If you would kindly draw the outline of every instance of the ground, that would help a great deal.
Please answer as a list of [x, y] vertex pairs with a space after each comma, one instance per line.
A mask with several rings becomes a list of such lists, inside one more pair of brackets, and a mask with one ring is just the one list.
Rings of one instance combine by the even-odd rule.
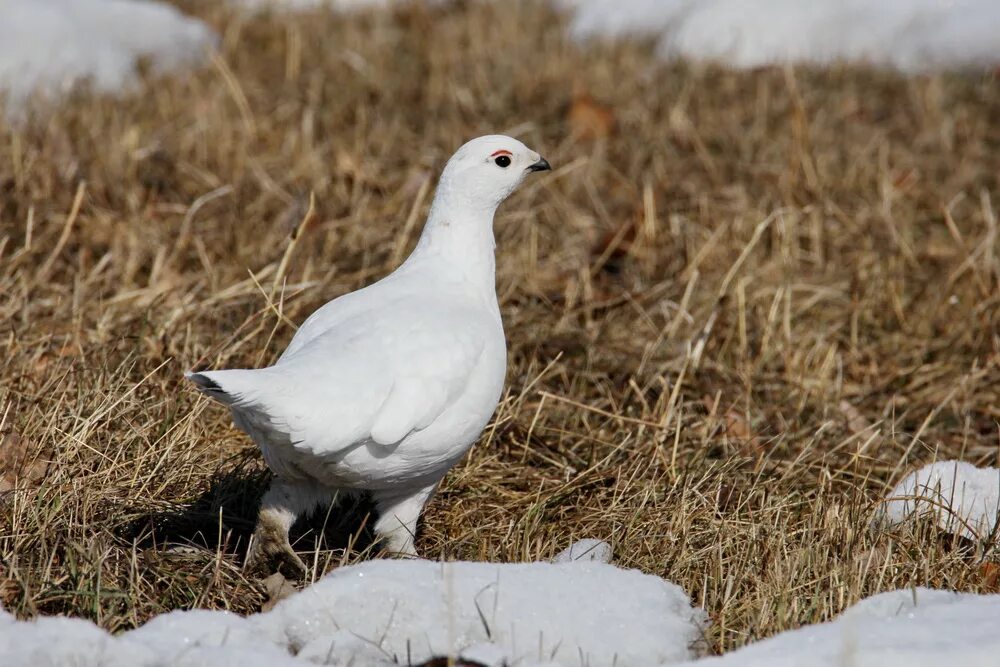
[[[906, 472], [937, 457], [996, 465], [1000, 453], [1000, 266], [996, 213], [1000, 168], [1000, 81], [983, 73], [911, 77], [854, 67], [743, 72], [657, 62], [648, 43], [573, 45], [561, 19], [537, 3], [453, 3], [449, 8], [338, 16], [321, 12], [247, 19], [212, 3], [186, 5], [223, 33], [219, 58], [191, 76], [144, 74], [142, 85], [122, 100], [80, 93], [59, 109], [0, 129], [0, 413], [6, 456], [18, 444], [38, 462], [0, 506], [0, 598], [17, 615], [70, 613], [119, 631], [175, 607], [258, 611], [266, 593], [239, 569], [267, 473], [258, 453], [221, 408], [200, 397], [181, 377], [188, 368], [261, 365], [275, 359], [305, 316], [328, 299], [365, 285], [393, 269], [415, 241], [437, 173], [454, 148], [473, 135], [513, 133], [552, 162], [553, 173], [534, 179], [502, 207], [497, 219], [498, 286], [510, 351], [508, 389], [494, 422], [427, 508], [417, 546], [427, 558], [521, 561], [550, 557], [580, 537], [610, 540], [618, 563], [675, 581], [712, 615], [711, 648], [720, 653], [788, 628], [827, 619], [867, 594], [919, 585], [979, 592], [997, 588], [992, 551], [920, 529], [885, 535], [868, 530], [877, 501]], [[347, 542], [365, 543], [363, 503], [348, 516], [338, 510], [300, 526], [298, 547], [315, 575], [369, 555]]]

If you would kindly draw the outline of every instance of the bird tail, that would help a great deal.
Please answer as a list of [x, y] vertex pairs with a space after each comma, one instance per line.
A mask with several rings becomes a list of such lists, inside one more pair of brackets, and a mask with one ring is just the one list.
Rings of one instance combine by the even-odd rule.
[[249, 376], [255, 371], [249, 370], [235, 370], [225, 370], [197, 372], [187, 371], [184, 376], [194, 383], [201, 392], [215, 400], [230, 407], [238, 407], [247, 401], [246, 390], [252, 386]]

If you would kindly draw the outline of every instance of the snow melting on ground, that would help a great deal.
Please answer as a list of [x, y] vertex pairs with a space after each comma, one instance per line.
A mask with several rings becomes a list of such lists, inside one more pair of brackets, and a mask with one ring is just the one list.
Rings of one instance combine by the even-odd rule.
[[665, 57], [681, 56], [697, 60], [719, 61], [742, 69], [786, 62], [807, 62], [826, 64], [841, 61], [864, 61], [915, 72], [951, 68], [978, 68], [1000, 64], [1000, 40], [996, 39], [1000, 20], [1000, 3], [993, 0], [763, 0], [752, 2], [745, 0], [557, 0], [561, 6], [573, 9], [572, 31], [576, 37], [639, 35], [658, 35], [658, 51]]
[[8, 615], [0, 616], [0, 663], [6, 666], [47, 664], [165, 666], [170, 665], [368, 665], [416, 664], [435, 656], [460, 654], [492, 666], [528, 667], [542, 664], [575, 666], [668, 665], [697, 657], [707, 623], [705, 611], [693, 608], [687, 595], [676, 585], [638, 571], [620, 569], [583, 555], [603, 555], [602, 543], [594, 542], [575, 549], [557, 563], [506, 564], [391, 560], [376, 560], [341, 568], [267, 612], [246, 618], [218, 611], [177, 611], [157, 617], [141, 628], [113, 637], [84, 620], [50, 617], [20, 623]]
[[491, 667], [564, 667], [630, 665], [657, 667], [674, 664], [731, 667], [875, 667], [879, 665], [993, 667], [1000, 652], [1000, 595], [982, 596], [919, 588], [876, 595], [847, 610], [834, 621], [783, 633], [720, 657], [698, 659], [708, 621], [704, 611], [691, 606], [688, 596], [678, 587], [659, 578], [600, 562], [611, 554], [607, 543], [584, 539], [548, 563], [504, 564], [410, 560], [376, 560], [341, 568], [267, 612], [244, 618], [224, 611], [177, 611], [159, 616], [138, 629], [113, 637], [86, 620], [54, 617], [21, 622], [0, 610], [0, 663], [6, 667], [45, 665], [156, 667], [180, 666], [285, 667], [316, 665], [383, 667], [420, 663], [432, 657], [458, 655]]
[[[982, 0], [745, 0], [551, 0], [555, 5], [572, 13], [571, 30], [576, 38], [602, 37], [657, 36], [659, 53], [666, 58], [680, 57], [724, 63], [741, 69], [791, 62], [807, 62], [826, 65], [844, 61], [861, 61], [911, 72], [979, 68], [1000, 65], [1000, 40], [996, 39], [1000, 18], [1000, 1]], [[438, 4], [442, 0], [227, 0], [251, 9], [301, 10], [322, 7], [344, 10], [412, 4]]]
[[871, 667], [903, 665], [907, 667], [938, 667], [945, 665], [968, 667], [996, 667], [1000, 653], [1000, 595], [979, 595], [918, 588], [879, 594], [863, 601], [845, 611], [835, 621], [786, 632], [750, 645], [719, 658], [709, 658], [692, 663], [704, 667]]
[[[862, 60], [912, 71], [1000, 65], [1000, 40], [995, 38], [1000, 20], [1000, 2], [989, 0], [813, 0], [760, 0], [751, 4], [742, 0], [553, 0], [573, 12], [572, 31], [577, 37], [651, 34], [659, 36], [659, 50], [663, 55], [722, 61], [741, 68], [791, 61], [809, 61], [823, 64], [843, 60]], [[53, 98], [88, 80], [101, 92], [116, 92], [133, 80], [136, 58], [145, 58], [160, 71], [186, 66], [201, 60], [217, 38], [207, 25], [158, 0], [1, 0], [0, 5], [0, 91], [6, 94], [10, 108], [18, 108], [37, 90]], [[324, 6], [346, 10], [439, 0], [227, 0], [255, 10], [265, 8], [296, 10]]]
[[941, 529], [974, 540], [983, 541], [996, 540], [1000, 532], [1000, 468], [978, 468], [966, 462], [954, 461], [943, 461], [930, 464], [910, 474], [897, 485], [876, 512], [875, 524], [890, 527], [925, 515], [932, 517]]
[[594, 561], [605, 563], [610, 563], [612, 559], [612, 549], [608, 543], [600, 540], [592, 539], [581, 539], [557, 555], [552, 562]]
[[116, 92], [134, 80], [137, 58], [145, 58], [159, 72], [197, 63], [216, 42], [214, 32], [201, 21], [185, 16], [172, 6], [161, 2], [141, 0], [0, 0], [0, 93], [6, 94], [8, 106], [17, 110], [35, 91], [52, 98], [66, 93], [79, 83], [88, 81], [100, 92]]
[[306, 591], [279, 604], [269, 615], [274, 639], [313, 657], [336, 651], [339, 643], [364, 641], [371, 658], [421, 661], [436, 655], [456, 654], [466, 648], [493, 644], [511, 664], [542, 663], [604, 665], [652, 665], [679, 662], [692, 656], [691, 648], [700, 641], [706, 617], [702, 610], [693, 609], [686, 594], [678, 587], [656, 577], [591, 561], [551, 564], [440, 563], [428, 561], [376, 561], [338, 570]]

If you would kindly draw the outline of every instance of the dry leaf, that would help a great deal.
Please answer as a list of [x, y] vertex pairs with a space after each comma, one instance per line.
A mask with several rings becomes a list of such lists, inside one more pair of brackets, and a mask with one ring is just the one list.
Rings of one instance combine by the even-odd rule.
[[45, 451], [39, 452], [32, 451], [26, 441], [18, 433], [10, 432], [0, 437], [0, 492], [12, 491], [16, 488], [22, 488], [38, 486], [46, 476], [50, 462], [50, 453]]
[[979, 569], [979, 573], [983, 580], [983, 584], [986, 589], [995, 592], [1000, 592], [1000, 564], [992, 562], [984, 562]]
[[595, 101], [589, 94], [579, 93], [573, 100], [567, 113], [567, 121], [572, 136], [578, 139], [594, 139], [608, 137], [615, 129], [615, 118], [612, 109]]
[[901, 171], [897, 171], [893, 177], [893, 185], [897, 190], [906, 191], [908, 190], [919, 181], [920, 175], [917, 169], [912, 168]]

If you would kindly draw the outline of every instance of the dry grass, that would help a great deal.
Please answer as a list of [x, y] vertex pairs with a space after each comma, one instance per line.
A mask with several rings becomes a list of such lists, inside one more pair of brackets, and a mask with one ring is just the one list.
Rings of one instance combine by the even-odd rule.
[[[642, 44], [578, 48], [567, 42], [561, 21], [535, 3], [334, 17], [324, 13], [244, 20], [211, 3], [190, 3], [225, 33], [220, 59], [189, 78], [146, 78], [140, 91], [118, 102], [82, 94], [56, 112], [0, 132], [0, 420], [51, 463], [41, 487], [8, 494], [0, 511], [1, 602], [19, 614], [72, 613], [114, 630], [131, 627], [164, 610], [197, 606], [252, 612], [262, 604], [262, 588], [240, 574], [242, 554], [266, 474], [262, 461], [222, 410], [196, 395], [180, 376], [189, 367], [266, 364], [313, 307], [389, 272], [419, 231], [400, 233], [413, 209], [422, 217], [430, 201], [424, 186], [460, 141], [488, 131], [515, 132], [547, 156], [557, 171], [533, 181], [504, 206], [497, 220], [499, 287], [511, 352], [507, 395], [484, 439], [448, 479], [426, 513], [418, 546], [427, 557], [520, 560], [548, 557], [580, 536], [609, 539], [620, 562], [680, 583], [714, 618], [710, 639], [716, 651], [833, 615], [863, 595], [916, 584], [982, 591], [984, 548], [961, 548], [927, 530], [873, 537], [866, 528], [875, 502], [904, 471], [938, 456], [995, 464], [1000, 454], [1000, 267], [996, 215], [1000, 177], [1000, 85], [986, 77], [907, 78], [861, 69], [731, 72], [657, 63]], [[319, 518], [297, 532], [321, 571], [359, 556], [342, 550], [356, 522]], [[609, 137], [573, 139], [567, 111], [576, 90], [612, 107], [617, 130]], [[317, 216], [299, 239], [285, 276], [278, 273], [292, 230], [307, 210], [313, 192]]]

